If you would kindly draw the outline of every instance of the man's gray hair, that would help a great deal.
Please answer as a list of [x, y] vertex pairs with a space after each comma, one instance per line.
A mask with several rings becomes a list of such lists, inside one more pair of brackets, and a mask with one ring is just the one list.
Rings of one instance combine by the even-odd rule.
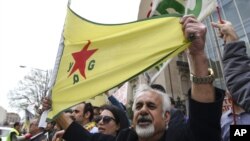
[[167, 94], [160, 91], [156, 89], [151, 88], [149, 85], [144, 84], [140, 85], [136, 92], [135, 97], [134, 95], [134, 100], [132, 108], [133, 112], [135, 111], [135, 108], [138, 98], [139, 97], [144, 94], [142, 93], [148, 91], [154, 92], [154, 93], [159, 95], [160, 97], [161, 95], [162, 103], [162, 108], [164, 112], [168, 112], [167, 111], [169, 112], [171, 108], [171, 104], [169, 96]]

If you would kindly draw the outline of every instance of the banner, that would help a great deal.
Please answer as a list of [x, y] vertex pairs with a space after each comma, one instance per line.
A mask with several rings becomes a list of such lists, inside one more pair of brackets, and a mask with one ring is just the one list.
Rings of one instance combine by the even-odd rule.
[[129, 83], [127, 81], [126, 83], [122, 85], [119, 89], [115, 91], [112, 95], [124, 105], [125, 105], [129, 102], [127, 101], [128, 87]]
[[138, 16], [138, 19], [143, 19], [148, 18], [154, 16], [166, 14], [177, 13], [184, 15], [191, 14], [195, 15], [199, 21], [201, 21], [215, 10], [217, 5], [217, 1], [215, 0], [141, 0]]
[[161, 61], [175, 56], [187, 48], [188, 44], [183, 35], [182, 27], [177, 16], [163, 16], [155, 18], [123, 24], [102, 24], [89, 21], [81, 17], [69, 8], [68, 9], [63, 35], [64, 40], [63, 43], [64, 46], [55, 83], [52, 92], [52, 110], [49, 114], [49, 118], [55, 116], [61, 111], [104, 92], [121, 84], [143, 72]]

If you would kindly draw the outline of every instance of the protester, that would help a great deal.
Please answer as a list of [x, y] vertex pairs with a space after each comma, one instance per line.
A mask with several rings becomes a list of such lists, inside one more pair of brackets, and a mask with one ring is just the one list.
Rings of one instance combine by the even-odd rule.
[[20, 131], [20, 122], [15, 122], [12, 129], [11, 130], [11, 131], [7, 137], [7, 141], [14, 141], [18, 140], [18, 136], [22, 135], [21, 134]]
[[[56, 124], [54, 127], [55, 132], [52, 138], [52, 141], [62, 141], [63, 140], [62, 137], [64, 133], [64, 131], [61, 127], [60, 125]], [[68, 112], [63, 112], [65, 113], [65, 117], [66, 115], [69, 119], [70, 118], [72, 117], [68, 115]]]
[[178, 128], [178, 125], [183, 124], [181, 123], [186, 122], [187, 119], [186, 118], [183, 112], [184, 111], [180, 111], [182, 110], [176, 108], [175, 106], [175, 102], [173, 98], [171, 97], [170, 96], [171, 105], [170, 116], [171, 114], [170, 118], [170, 122], [169, 120], [168, 127], [171, 128]]
[[250, 59], [246, 52], [246, 46], [244, 41], [239, 41], [238, 37], [232, 25], [229, 21], [223, 21], [223, 23], [212, 23], [212, 25], [220, 30], [220, 35], [224, 40], [225, 44], [223, 56], [222, 62], [223, 61], [224, 72], [226, 84], [229, 91], [232, 95], [233, 100], [246, 111], [250, 113]]
[[[87, 103], [83, 102], [77, 105], [72, 108], [72, 113], [69, 114], [69, 110], [66, 110], [64, 113], [64, 115], [68, 118], [72, 119], [73, 120], [80, 125], [85, 128], [88, 132], [93, 133], [98, 133], [98, 127], [97, 129], [95, 121], [93, 121], [94, 115], [93, 107], [91, 103]], [[65, 131], [63, 130], [61, 130], [56, 132], [52, 140], [55, 141], [60, 139], [63, 135]], [[47, 105], [48, 102], [47, 101], [43, 101], [45, 102], [44, 105]], [[50, 107], [49, 105], [48, 107]]]
[[[222, 141], [230, 141], [230, 125], [250, 125], [250, 113], [245, 111], [244, 109], [240, 107], [237, 103], [233, 102], [232, 103], [232, 108], [224, 113], [223, 114], [221, 118], [222, 137]], [[229, 97], [230, 100], [232, 100], [232, 98], [228, 91], [226, 95]]]
[[47, 125], [45, 129], [46, 134], [47, 132], [48, 137], [48, 141], [52, 141], [52, 139], [56, 131], [54, 128], [56, 124], [55, 121], [49, 121], [48, 120]]
[[95, 122], [95, 120], [100, 114], [100, 107], [96, 106], [93, 106], [93, 112], [94, 114], [93, 119]]
[[194, 141], [219, 141], [221, 137], [220, 119], [222, 111], [222, 104], [224, 93], [212, 86], [213, 71], [208, 69], [208, 61], [204, 51], [206, 29], [205, 25], [198, 21], [192, 16], [186, 16], [181, 19], [180, 23], [183, 25], [183, 31], [186, 38], [190, 37], [192, 41], [188, 50], [189, 65], [192, 78], [192, 82], [191, 91], [189, 91], [189, 119], [184, 128], [167, 130], [166, 127], [170, 118], [170, 104], [169, 97], [165, 94], [158, 90], [153, 89], [149, 86], [145, 86], [139, 89], [136, 94], [134, 99], [133, 108], [134, 115], [133, 120], [133, 127], [136, 129], [125, 129], [119, 132], [119, 133], [116, 137], [102, 134], [91, 134], [69, 118], [65, 117], [64, 114], [59, 115], [56, 121], [66, 130], [63, 138], [69, 141], [116, 141], [114, 140], [123, 141], [159, 141], [188, 141], [186, 140]]
[[113, 95], [108, 92], [105, 92], [105, 94], [108, 98], [108, 99], [112, 105], [116, 106], [117, 107], [122, 110], [126, 111], [126, 109], [125, 109], [123, 104], [116, 99]]
[[[250, 125], [250, 111], [244, 111], [249, 110], [250, 90], [250, 58], [247, 56], [245, 43], [242, 41], [238, 41], [238, 37], [232, 25], [229, 21], [222, 21], [224, 22], [219, 24], [215, 23], [211, 23], [214, 27], [219, 28], [219, 36], [224, 39], [225, 45], [223, 58], [224, 72], [226, 80], [226, 84], [230, 92], [227, 92], [228, 97], [232, 100], [232, 108], [224, 113], [221, 118], [222, 137], [222, 141], [230, 141], [230, 125], [234, 124], [237, 125]], [[244, 99], [240, 98], [242, 94]], [[244, 110], [241, 106], [245, 107]]]
[[102, 110], [102, 112], [99, 117], [96, 118], [99, 133], [105, 134], [108, 135], [116, 136], [120, 131], [129, 127], [129, 123], [127, 122], [128, 120], [125, 113], [117, 107], [112, 105], [105, 105], [99, 108], [103, 109]]
[[96, 124], [93, 120], [92, 122], [94, 116], [93, 107], [91, 103], [87, 103], [83, 102], [84, 103], [81, 103], [72, 108], [73, 109], [72, 118], [73, 118], [75, 122], [79, 123], [81, 125], [91, 133], [97, 133], [98, 131], [98, 127], [97, 129]]
[[11, 130], [11, 131], [7, 137], [7, 139], [5, 140], [10, 141], [25, 141], [30, 139], [32, 135], [28, 133], [24, 135], [21, 134], [21, 126], [20, 122], [15, 122], [12, 129]]
[[21, 134], [21, 123], [19, 122], [15, 122], [13, 126], [15, 130], [16, 130], [20, 133], [18, 134]]
[[13, 127], [7, 137], [7, 141], [10, 141], [15, 140], [13, 141], [17, 140], [17, 136], [21, 135], [20, 134], [20, 132], [16, 129], [17, 125], [18, 123], [19, 125], [19, 122], [15, 122], [17, 123], [14, 123]]
[[[170, 116], [170, 120], [168, 124], [168, 128], [182, 128], [180, 127], [178, 126], [181, 125], [185, 122], [186, 122], [185, 116], [183, 112], [175, 107], [175, 102], [173, 98], [171, 96], [170, 99], [171, 105]], [[165, 88], [161, 85], [157, 84], [151, 84], [150, 87], [154, 89], [158, 90], [164, 93], [166, 93], [166, 92]]]
[[126, 106], [123, 105], [123, 103], [119, 102], [113, 95], [107, 92], [105, 92], [105, 94], [108, 98], [108, 99], [111, 103], [111, 104], [115, 106], [124, 112], [126, 117], [127, 123], [128, 124], [130, 124], [129, 118], [126, 110]]
[[35, 118], [31, 120], [30, 125], [29, 131], [32, 136], [30, 139], [30, 141], [45, 141], [47, 140], [47, 136], [46, 136], [43, 128], [39, 127], [38, 128], [39, 120], [38, 118]]
[[[54, 127], [53, 132], [49, 134], [49, 141], [51, 140], [52, 141], [61, 141], [63, 140], [62, 137], [64, 133], [64, 130], [59, 126], [61, 125], [55, 124]], [[72, 120], [74, 119], [72, 115], [72, 111], [73, 113], [72, 109], [68, 108], [69, 109], [64, 110], [65, 116], [67, 116], [67, 117], [72, 119]], [[47, 109], [45, 108], [47, 107], [52, 107], [47, 103], [52, 103], [50, 102], [49, 102], [50, 100], [48, 102], [48, 98], [47, 100], [43, 101], [43, 105], [48, 105], [42, 108], [46, 109], [44, 110], [49, 110]]]

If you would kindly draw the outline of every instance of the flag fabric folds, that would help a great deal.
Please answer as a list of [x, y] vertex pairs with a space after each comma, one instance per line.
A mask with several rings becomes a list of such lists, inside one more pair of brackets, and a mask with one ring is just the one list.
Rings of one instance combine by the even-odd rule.
[[171, 58], [186, 49], [189, 43], [184, 37], [181, 26], [179, 22], [180, 17], [176, 15], [174, 16], [161, 16], [144, 20], [121, 24], [105, 24], [95, 23], [82, 18], [69, 8], [65, 22], [63, 35], [64, 41], [64, 46], [55, 83], [52, 90], [52, 110], [49, 114], [50, 118], [55, 116], [61, 111], [104, 92], [132, 78], [165, 59]]
[[192, 14], [196, 16], [198, 20], [202, 21], [203, 19], [216, 9], [217, 4], [217, 0], [141, 0], [140, 7], [138, 15], [138, 19], [142, 19], [147, 18], [154, 16], [160, 15], [173, 13], [177, 13], [185, 15], [188, 14]]

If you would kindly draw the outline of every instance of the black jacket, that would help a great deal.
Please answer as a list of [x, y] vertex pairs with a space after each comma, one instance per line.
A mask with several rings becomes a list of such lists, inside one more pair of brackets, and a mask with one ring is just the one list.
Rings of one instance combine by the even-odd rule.
[[225, 78], [227, 87], [236, 103], [240, 105], [242, 107], [248, 112], [250, 112], [250, 59], [246, 52], [246, 48], [245, 43], [244, 41], [238, 41], [230, 43], [229, 43], [224, 47], [223, 62]]

